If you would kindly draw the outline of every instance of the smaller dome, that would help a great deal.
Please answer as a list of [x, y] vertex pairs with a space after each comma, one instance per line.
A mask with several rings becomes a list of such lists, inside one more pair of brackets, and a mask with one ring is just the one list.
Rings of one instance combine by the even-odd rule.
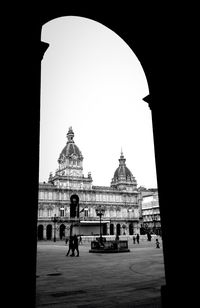
[[114, 176], [111, 183], [111, 187], [114, 187], [118, 189], [125, 189], [126, 186], [132, 187], [133, 188], [137, 186], [137, 185], [136, 181], [131, 172], [127, 167], [125, 163], [126, 159], [125, 159], [123, 154], [121, 150], [121, 155], [119, 161], [119, 165], [115, 172], [114, 171]]
[[116, 170], [114, 174], [114, 179], [117, 179], [121, 177], [125, 177], [127, 180], [127, 177], [132, 178], [130, 177], [134, 177], [133, 176], [131, 172], [126, 166], [125, 161], [126, 163], [126, 158], [125, 160], [122, 150], [121, 153], [119, 161], [119, 166]]

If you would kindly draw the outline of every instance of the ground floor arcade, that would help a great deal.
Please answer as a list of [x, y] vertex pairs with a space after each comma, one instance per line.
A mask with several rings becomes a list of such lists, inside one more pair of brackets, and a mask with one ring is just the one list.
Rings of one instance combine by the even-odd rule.
[[[100, 227], [100, 221], [80, 221], [80, 223], [73, 224], [73, 234], [85, 236], [99, 236], [100, 232], [100, 228], [101, 226], [101, 235], [132, 235], [140, 232], [139, 224], [137, 221], [133, 222], [116, 221], [110, 222], [112, 221], [102, 221]], [[37, 236], [38, 240], [52, 240], [54, 237], [58, 240], [62, 240], [70, 234], [70, 222], [64, 223], [66, 222], [60, 223], [54, 223], [50, 221], [42, 222], [38, 222], [37, 231]]]

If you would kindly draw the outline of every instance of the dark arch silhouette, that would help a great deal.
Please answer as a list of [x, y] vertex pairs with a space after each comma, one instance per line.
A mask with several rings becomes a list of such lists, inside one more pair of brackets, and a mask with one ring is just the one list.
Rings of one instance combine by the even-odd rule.
[[[31, 217], [29, 221], [29, 232], [24, 234], [23, 226], [16, 222], [16, 229], [22, 229], [18, 234], [23, 234], [26, 242], [26, 254], [22, 253], [17, 262], [22, 262], [24, 270], [24, 282], [31, 276], [34, 285], [26, 293], [35, 308], [35, 282], [37, 243], [37, 204], [38, 200], [39, 132], [40, 106], [40, 80], [41, 60], [48, 45], [40, 41], [42, 25], [55, 18], [71, 15], [90, 18], [103, 24], [118, 34], [121, 38], [125, 40], [140, 61], [143, 68], [148, 82], [150, 95], [143, 100], [148, 102], [152, 112], [153, 131], [158, 185], [159, 199], [162, 227], [163, 250], [165, 263], [166, 283], [171, 298], [176, 299], [178, 308], [182, 294], [192, 300], [195, 291], [188, 292], [193, 278], [187, 279], [181, 279], [183, 271], [188, 271], [186, 277], [192, 271], [182, 266], [180, 259], [187, 262], [191, 257], [190, 251], [184, 249], [185, 237], [189, 237], [189, 233], [179, 237], [179, 241], [173, 241], [174, 235], [174, 229], [172, 225], [172, 208], [174, 224], [185, 221], [186, 217], [187, 207], [191, 202], [189, 193], [181, 194], [186, 171], [180, 159], [187, 149], [187, 144], [191, 136], [181, 129], [188, 126], [181, 118], [184, 95], [184, 89], [182, 85], [177, 89], [177, 83], [180, 86], [178, 71], [181, 67], [180, 62], [182, 50], [177, 49], [182, 27], [176, 19], [181, 15], [179, 11], [177, 16], [172, 16], [165, 6], [162, 11], [158, 7], [148, 8], [146, 3], [140, 10], [131, 3], [131, 7], [120, 4], [119, 8], [115, 7], [109, 10], [108, 6], [88, 9], [80, 6], [67, 4], [64, 8], [54, 6], [51, 11], [47, 6], [44, 11], [39, 9], [26, 12], [22, 10], [15, 13], [16, 17], [12, 16], [13, 30], [12, 38], [9, 37], [10, 45], [10, 52], [7, 63], [13, 62], [10, 71], [18, 73], [12, 79], [13, 83], [11, 92], [11, 84], [8, 85], [8, 93], [14, 97], [9, 99], [9, 109], [11, 103], [13, 116], [12, 128], [18, 138], [12, 140], [12, 148], [15, 141], [15, 147], [23, 151], [15, 151], [15, 158], [19, 163], [15, 167], [15, 172], [18, 176], [14, 189], [17, 197], [23, 183], [24, 198], [20, 201], [22, 207], [27, 209], [21, 215], [21, 220], [27, 221], [27, 217]], [[20, 288], [19, 293], [20, 297], [20, 305], [27, 304]], [[32, 267], [26, 264], [26, 260], [33, 258]], [[163, 302], [163, 307], [169, 307], [171, 303], [167, 303], [165, 298]], [[28, 180], [24, 182], [24, 175], [27, 171], [28, 166]], [[199, 225], [196, 221], [197, 217], [193, 217], [193, 225]], [[27, 208], [26, 204], [28, 199], [31, 205]], [[181, 292], [177, 290], [177, 285], [181, 286]], [[14, 211], [17, 217], [17, 211], [14, 206]], [[183, 50], [187, 44], [185, 40]], [[180, 27], [178, 32], [176, 26]]]
[[66, 226], [63, 224], [61, 224], [59, 228], [59, 235], [61, 241], [65, 236], [65, 232]]
[[130, 223], [129, 226], [129, 234], [132, 235], [133, 235], [133, 223]]
[[120, 224], [117, 224], [116, 227], [116, 235], [121, 235], [121, 228]]
[[38, 240], [43, 240], [44, 238], [44, 234], [43, 236], [44, 229], [43, 225], [38, 225]]
[[114, 226], [111, 222], [110, 227], [110, 235], [114, 235]]
[[103, 235], [107, 235], [107, 224], [105, 222], [103, 225]]
[[50, 224], [51, 225], [47, 225], [46, 230], [46, 238], [47, 240], [51, 240], [52, 238], [52, 225]]

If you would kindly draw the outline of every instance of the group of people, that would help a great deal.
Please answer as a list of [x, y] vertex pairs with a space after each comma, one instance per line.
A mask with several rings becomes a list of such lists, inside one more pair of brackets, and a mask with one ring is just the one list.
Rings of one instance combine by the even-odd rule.
[[[135, 244], [137, 240], [138, 245], [139, 244], [139, 240], [140, 238], [139, 234], [135, 235], [134, 233], [133, 238], [133, 243]], [[158, 239], [156, 239], [156, 248], [160, 248], [160, 241], [159, 243]], [[150, 241], [151, 241], [151, 234], [149, 233], [147, 233], [147, 240]]]
[[[66, 244], [67, 244], [69, 240], [69, 244], [68, 251], [66, 255], [67, 257], [70, 254], [71, 257], [75, 256], [75, 250], [76, 252], [76, 257], [80, 256], [79, 255], [79, 250], [78, 246], [80, 245], [78, 244], [82, 242], [81, 236], [79, 241], [78, 238], [76, 234], [75, 235], [71, 235], [68, 240], [68, 238], [66, 238]], [[136, 241], [139, 245], [140, 236], [139, 234], [135, 235], [134, 233], [133, 238], [133, 242], [135, 245]], [[160, 248], [160, 244], [157, 238], [156, 240], [156, 248]], [[119, 240], [119, 236], [116, 236], [116, 240]], [[71, 254], [69, 253], [71, 252]], [[149, 241], [149, 238], [148, 239]]]
[[72, 257], [75, 256], [75, 250], [76, 252], [76, 257], [80, 256], [79, 255], [78, 240], [78, 238], [76, 234], [75, 235], [71, 235], [69, 238], [69, 239], [70, 240], [66, 239], [66, 244], [67, 244], [69, 240], [69, 244], [68, 251], [66, 255], [67, 257], [71, 251], [70, 257], [71, 255]]
[[133, 238], [133, 243], [135, 244], [137, 240], [138, 245], [139, 244], [139, 240], [140, 238], [139, 234], [135, 235], [134, 233]]

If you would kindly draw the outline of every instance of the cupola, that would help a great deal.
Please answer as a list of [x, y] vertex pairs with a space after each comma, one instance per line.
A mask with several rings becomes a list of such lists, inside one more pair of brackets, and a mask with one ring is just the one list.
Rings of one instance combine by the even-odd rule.
[[126, 164], [126, 160], [123, 154], [122, 150], [121, 149], [121, 154], [119, 160], [119, 165], [115, 172], [114, 171], [114, 176], [111, 182], [111, 187], [121, 190], [128, 190], [132, 191], [136, 189], [137, 189], [137, 183], [131, 172], [127, 167]]

